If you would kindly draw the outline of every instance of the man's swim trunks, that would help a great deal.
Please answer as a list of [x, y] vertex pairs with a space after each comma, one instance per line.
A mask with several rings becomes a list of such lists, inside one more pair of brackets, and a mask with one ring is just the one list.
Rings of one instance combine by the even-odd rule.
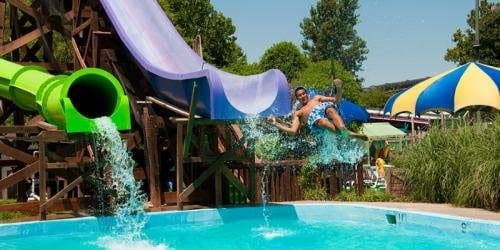
[[336, 104], [332, 102], [324, 102], [314, 107], [309, 115], [307, 122], [307, 124], [313, 134], [319, 134], [321, 130], [322, 129], [315, 125], [316, 121], [322, 118], [327, 118], [326, 111], [327, 107], [332, 107], [336, 109], [339, 113], [339, 115], [341, 115], [338, 109]]

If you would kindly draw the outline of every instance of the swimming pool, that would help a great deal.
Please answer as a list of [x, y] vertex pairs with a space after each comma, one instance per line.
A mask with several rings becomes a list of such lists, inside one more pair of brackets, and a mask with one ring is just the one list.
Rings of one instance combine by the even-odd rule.
[[[264, 217], [262, 207], [207, 209], [188, 211], [149, 213], [146, 225], [142, 230], [141, 239], [130, 242], [126, 238], [113, 232], [114, 217], [99, 218], [91, 217], [78, 219], [10, 224], [0, 225], [0, 249], [61, 249], [288, 249], [378, 249], [382, 248], [401, 249], [500, 249], [500, 222], [495, 222], [396, 210], [361, 205], [339, 204], [297, 204], [268, 206]], [[387, 215], [396, 219], [396, 224], [388, 224]]]

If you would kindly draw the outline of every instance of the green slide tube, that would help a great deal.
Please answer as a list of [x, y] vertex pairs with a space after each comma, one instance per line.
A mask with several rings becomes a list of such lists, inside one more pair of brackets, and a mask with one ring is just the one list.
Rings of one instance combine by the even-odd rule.
[[45, 69], [34, 66], [22, 66], [0, 58], [0, 97], [10, 100], [21, 109], [39, 112], [48, 122], [69, 133], [88, 133], [92, 131], [95, 125], [93, 119], [105, 116], [109, 117], [119, 130], [129, 130], [131, 126], [129, 101], [117, 79], [106, 71], [96, 68], [88, 68], [77, 71], [70, 75], [50, 75]]

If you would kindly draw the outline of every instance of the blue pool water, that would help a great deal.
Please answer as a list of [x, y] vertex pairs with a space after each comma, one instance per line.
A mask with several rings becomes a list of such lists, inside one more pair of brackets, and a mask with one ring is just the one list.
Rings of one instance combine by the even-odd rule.
[[[112, 232], [116, 222], [113, 217], [101, 218], [89, 218], [0, 225], [0, 249], [149, 249], [341, 249], [500, 249], [500, 222], [495, 222], [393, 210], [357, 205], [331, 204], [302, 204], [300, 205], [275, 205], [267, 207], [268, 218], [264, 220], [261, 207], [256, 207], [221, 209], [207, 209], [191, 211], [149, 213], [147, 223], [140, 233], [140, 239], [129, 242], [127, 238]], [[386, 214], [395, 215], [398, 224], [389, 224], [386, 219]]]

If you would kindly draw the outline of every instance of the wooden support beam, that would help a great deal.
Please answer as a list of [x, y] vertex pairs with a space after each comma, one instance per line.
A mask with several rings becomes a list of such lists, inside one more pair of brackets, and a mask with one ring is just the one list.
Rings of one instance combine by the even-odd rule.
[[0, 180], [0, 191], [1, 191], [9, 187], [14, 185], [23, 180], [31, 176], [37, 172], [39, 171], [39, 162], [37, 161], [28, 165], [14, 173]]
[[71, 43], [75, 57], [76, 58], [78, 63], [79, 63], [79, 67], [77, 68], [87, 68], [86, 64], [83, 57], [82, 56], [77, 44], [74, 38], [72, 36], [71, 41]]
[[358, 196], [362, 195], [364, 193], [364, 189], [363, 170], [363, 166], [362, 162], [360, 162], [355, 165], [356, 183], [356, 191]]
[[214, 174], [215, 180], [215, 203], [216, 207], [221, 207], [222, 203], [222, 175], [221, 168], [223, 168], [223, 166], [216, 166], [216, 169]]
[[6, 11], [5, 7], [6, 5], [4, 1], [2, 0], [0, 0], [0, 48], [3, 44], [4, 40], [4, 35], [5, 19], [5, 15]]
[[[200, 119], [195, 119], [195, 125], [209, 125], [228, 124], [234, 124], [243, 123], [246, 121], [240, 120], [213, 120], [206, 118], [198, 118]], [[169, 120], [173, 123], [178, 124], [176, 123], [187, 124], [189, 120], [188, 118], [178, 117], [170, 117]]]
[[177, 207], [180, 211], [181, 210], [183, 209], [183, 198], [182, 200], [181, 194], [184, 192], [183, 187], [183, 168], [184, 170], [183, 163], [184, 158], [183, 149], [183, 125], [179, 123], [178, 125], [177, 123], [176, 144], [176, 187]]
[[16, 126], [0, 126], [0, 134], [7, 134], [11, 133], [22, 134], [37, 134], [41, 132], [41, 128], [34, 126], [24, 126], [18, 125], [20, 126], [14, 125]]
[[150, 195], [150, 199], [153, 207], [161, 207], [161, 195], [159, 181], [159, 168], [158, 145], [158, 130], [155, 123], [156, 118], [149, 114], [149, 107], [143, 107], [143, 125], [145, 141], [145, 146], [146, 146], [144, 151], [146, 159], [146, 170], [148, 177]]
[[[44, 204], [46, 200], [47, 196], [46, 188], [47, 174], [46, 170], [47, 162], [46, 156], [45, 153], [46, 145], [45, 141], [41, 138], [38, 145], [39, 145], [39, 189], [40, 205]], [[46, 220], [47, 211], [43, 209], [42, 210], [42, 206], [40, 206], [39, 213], [41, 221], [42, 220]]]
[[[171, 104], [165, 102], [154, 97], [148, 96], [146, 97], [146, 101], [150, 101], [152, 103], [168, 110], [176, 113], [183, 116], [188, 117], [189, 117], [189, 112], [187, 112]], [[196, 115], [195, 114], [195, 118], [201, 118], [200, 116]]]
[[65, 187], [59, 192], [50, 198], [50, 199], [43, 203], [44, 202], [40, 202], [40, 211], [44, 211], [45, 213], [47, 212], [49, 207], [53, 205], [58, 199], [63, 198], [63, 196], [73, 189], [78, 185], [84, 181], [82, 180], [84, 180], [82, 176], [79, 176], [79, 177]]
[[36, 126], [44, 130], [51, 131], [57, 131], [58, 127], [52, 124], [50, 124], [44, 121], [37, 121], [36, 123], [35, 121], [35, 126]]
[[77, 34], [85, 29], [91, 25], [92, 19], [87, 19], [87, 20], [71, 31], [72, 36], [78, 35]]
[[35, 12], [32, 8], [31, 6], [26, 5], [23, 1], [19, 0], [7, 0], [7, 2], [13, 6], [14, 6], [23, 12], [34, 18], [36, 17], [36, 13]]
[[0, 47], [0, 56], [2, 56], [15, 50], [40, 37], [44, 34], [45, 34], [51, 31], [50, 30], [46, 24], [39, 29], [34, 30], [25, 35], [20, 37], [13, 41]]
[[92, 31], [92, 34], [95, 35], [109, 35], [113, 34], [109, 31], [103, 31], [95, 30], [97, 31]]
[[230, 158], [237, 148], [243, 144], [243, 140], [240, 140], [235, 143], [235, 145], [225, 153], [218, 157], [218, 159], [213, 162], [210, 167], [206, 170], [192, 183], [185, 189], [182, 192], [179, 196], [181, 202], [187, 198], [195, 189], [200, 187], [208, 177], [214, 173], [219, 167], [223, 166], [223, 163]]
[[233, 175], [233, 173], [225, 166], [221, 168], [222, 175], [223, 174], [226, 178], [227, 180], [241, 192], [246, 196], [249, 195], [249, 191], [243, 183]]
[[249, 192], [248, 197], [249, 195], [251, 205], [255, 205], [256, 199], [256, 192], [255, 194], [256, 186], [256, 174], [255, 153], [254, 146], [255, 142], [253, 140], [249, 140], [247, 143], [247, 156], [250, 162], [249, 163], [249, 181], [250, 179], [249, 188]]
[[198, 90], [197, 83], [195, 82], [193, 83], [192, 94], [190, 104], [189, 116], [187, 124], [186, 133], [185, 140], [184, 138], [183, 153], [183, 157], [185, 158], [189, 156], [190, 152], [190, 148], [194, 124], [194, 116], [196, 111], [196, 107], [198, 100]]
[[35, 137], [41, 141], [48, 142], [55, 142], [64, 143], [64, 142], [68, 143], [72, 143], [75, 141], [69, 141], [68, 134], [64, 131], [58, 130], [52, 131], [43, 131], [37, 136]]
[[[93, 67], [97, 67], [100, 60], [99, 59], [100, 55], [99, 54], [99, 37], [90, 32], [89, 36], [91, 36], [92, 42], [92, 65]], [[94, 10], [91, 14], [91, 26], [90, 30], [93, 32], [99, 30], [98, 15], [99, 14], [95, 11]]]
[[0, 142], [0, 152], [15, 159], [27, 164], [31, 163], [35, 161], [35, 159], [32, 155], [27, 153], [23, 151], [8, 145], [1, 141]]
[[65, 169], [74, 168], [78, 168], [78, 165], [76, 163], [62, 162], [57, 162], [53, 163], [47, 163], [47, 167], [46, 168], [51, 170], [56, 169]]

